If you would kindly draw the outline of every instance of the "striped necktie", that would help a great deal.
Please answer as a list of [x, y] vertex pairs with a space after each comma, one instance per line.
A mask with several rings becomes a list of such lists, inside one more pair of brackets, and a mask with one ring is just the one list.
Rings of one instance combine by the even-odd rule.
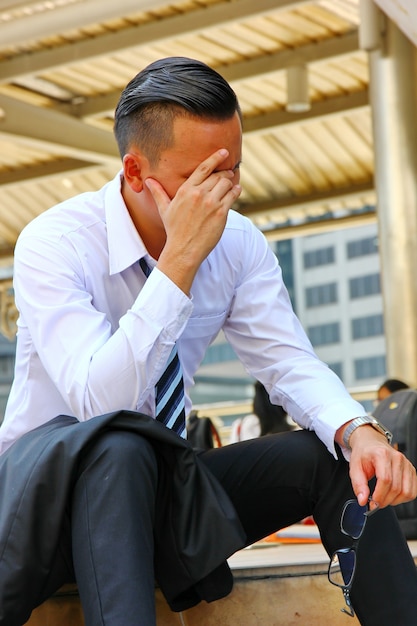
[[[166, 368], [156, 385], [156, 419], [162, 422], [164, 425], [173, 430], [182, 437], [186, 438], [184, 387], [183, 378], [181, 365], [178, 356], [176, 344], [175, 344], [169, 356]], [[140, 266], [146, 277], [148, 277], [152, 271], [143, 257], [139, 262]]]

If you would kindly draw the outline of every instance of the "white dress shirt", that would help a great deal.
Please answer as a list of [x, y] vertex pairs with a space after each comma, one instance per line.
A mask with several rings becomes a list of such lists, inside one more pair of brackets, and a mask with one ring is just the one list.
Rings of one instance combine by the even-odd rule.
[[16, 244], [14, 274], [16, 304], [19, 312], [15, 376], [0, 434], [0, 452], [4, 451], [23, 433], [60, 414], [73, 415], [81, 421], [115, 410], [137, 410], [154, 416], [154, 388], [176, 341], [184, 375], [187, 414], [191, 408], [189, 392], [195, 374], [209, 346], [221, 329], [251, 376], [265, 384], [273, 402], [281, 404], [300, 426], [314, 430], [334, 455], [334, 432], [344, 423], [357, 416], [366, 414], [363, 407], [351, 398], [335, 374], [319, 360], [292, 309], [277, 260], [260, 231], [246, 218], [231, 210], [221, 240], [200, 267], [193, 283], [191, 300], [157, 268], [146, 281], [138, 262], [144, 255], [150, 266], [155, 266], [133, 224], [121, 194], [121, 178], [120, 174], [97, 192], [86, 193], [66, 201], [43, 213], [23, 230]]

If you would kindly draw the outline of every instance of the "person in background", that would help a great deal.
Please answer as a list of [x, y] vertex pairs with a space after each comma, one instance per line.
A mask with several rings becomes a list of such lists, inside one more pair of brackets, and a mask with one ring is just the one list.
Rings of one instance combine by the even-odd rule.
[[409, 388], [409, 385], [401, 380], [392, 378], [394, 379], [388, 379], [383, 382], [378, 389], [377, 394], [377, 398], [378, 402], [382, 401], [393, 393], [397, 391]]
[[270, 401], [269, 395], [263, 384], [257, 380], [254, 385], [253, 413], [237, 419], [232, 423], [231, 433], [229, 442], [234, 443], [238, 441], [242, 441], [274, 433], [287, 432], [294, 429], [295, 425], [290, 424], [288, 416], [282, 406], [274, 404]]
[[[0, 434], [0, 529], [0, 625], [23, 625], [31, 609], [66, 582], [77, 581], [86, 626], [155, 626], [155, 578], [174, 599], [177, 612], [203, 599], [214, 600], [230, 592], [231, 584], [212, 594], [226, 566], [225, 556], [313, 513], [327, 553], [352, 546], [354, 539], [341, 532], [340, 522], [345, 503], [351, 499], [366, 523], [360, 542], [350, 598], [363, 626], [415, 626], [417, 618], [417, 571], [392, 506], [417, 497], [417, 473], [409, 461], [389, 444], [389, 434], [350, 395], [338, 377], [318, 358], [292, 308], [278, 261], [264, 236], [248, 218], [231, 209], [241, 192], [239, 169], [242, 161], [242, 115], [235, 92], [220, 74], [199, 60], [174, 57], [155, 61], [138, 73], [123, 90], [115, 114], [115, 131], [123, 169], [101, 189], [76, 196], [37, 217], [21, 233], [15, 249], [14, 292], [19, 313], [15, 376]], [[262, 382], [274, 404], [282, 405], [301, 428], [203, 451], [197, 457], [184, 439], [185, 419], [192, 409], [190, 390], [207, 350], [221, 330], [252, 378]], [[207, 499], [198, 484], [209, 485], [213, 496]], [[185, 479], [199, 469], [197, 485]], [[202, 596], [203, 569], [210, 579]], [[280, 614], [279, 594], [271, 598]], [[196, 547], [206, 551], [193, 561]], [[10, 503], [15, 513], [10, 533]], [[45, 465], [53, 452], [53, 467]], [[323, 601], [323, 621], [329, 621]], [[369, 506], [375, 514], [363, 517]], [[214, 564], [213, 553], [223, 558]]]

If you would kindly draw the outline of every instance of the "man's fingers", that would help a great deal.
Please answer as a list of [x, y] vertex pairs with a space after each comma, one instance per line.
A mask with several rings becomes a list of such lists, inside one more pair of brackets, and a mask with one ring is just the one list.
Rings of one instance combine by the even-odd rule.
[[371, 497], [382, 508], [389, 505], [394, 505], [414, 499], [417, 494], [417, 481], [416, 470], [404, 455], [389, 447], [384, 447], [375, 454], [372, 459], [368, 459], [364, 466], [360, 464], [351, 466], [352, 485], [360, 503], [365, 505], [367, 491], [364, 484], [375, 474], [376, 480], [376, 485]]
[[358, 501], [361, 506], [365, 506], [369, 500], [370, 494], [370, 490], [367, 482], [362, 482], [355, 485], [352, 480], [353, 489]]
[[354, 459], [350, 464], [350, 476], [353, 489], [354, 492], [360, 505], [363, 506], [367, 503], [370, 495], [370, 490], [368, 484], [368, 478], [363, 469], [361, 465], [354, 462]]
[[414, 466], [404, 457], [402, 462], [401, 473], [402, 478], [401, 483], [395, 491], [393, 489], [391, 505], [395, 505], [415, 499], [417, 494], [417, 474]]
[[241, 185], [237, 184], [238, 185], [234, 185], [228, 194], [228, 196], [227, 200], [229, 200], [229, 196], [231, 198], [230, 205], [231, 206], [237, 200], [241, 193], [242, 189]]
[[228, 156], [229, 152], [225, 149], [220, 149], [211, 155], [201, 163], [197, 167], [194, 171], [190, 176], [188, 180], [191, 184], [195, 185], [199, 185], [210, 177], [219, 167], [225, 160]]
[[162, 208], [167, 207], [170, 202], [170, 199], [166, 192], [160, 183], [156, 179], [148, 178], [144, 181], [146, 186], [149, 190], [158, 208]]
[[213, 201], [217, 202], [221, 202], [224, 206], [231, 206], [240, 194], [241, 192], [241, 185], [234, 185], [232, 181], [228, 178], [219, 178], [216, 182], [210, 193], [211, 193]]

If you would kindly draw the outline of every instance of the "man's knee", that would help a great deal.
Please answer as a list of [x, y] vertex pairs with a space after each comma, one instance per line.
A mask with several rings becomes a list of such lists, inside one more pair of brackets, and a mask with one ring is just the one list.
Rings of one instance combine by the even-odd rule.
[[88, 468], [98, 466], [111, 468], [114, 471], [125, 473], [133, 472], [138, 475], [143, 471], [157, 475], [157, 461], [154, 449], [151, 443], [145, 438], [135, 433], [125, 431], [113, 430], [109, 430], [100, 433], [82, 454], [82, 460], [80, 466], [80, 473], [84, 471]]

